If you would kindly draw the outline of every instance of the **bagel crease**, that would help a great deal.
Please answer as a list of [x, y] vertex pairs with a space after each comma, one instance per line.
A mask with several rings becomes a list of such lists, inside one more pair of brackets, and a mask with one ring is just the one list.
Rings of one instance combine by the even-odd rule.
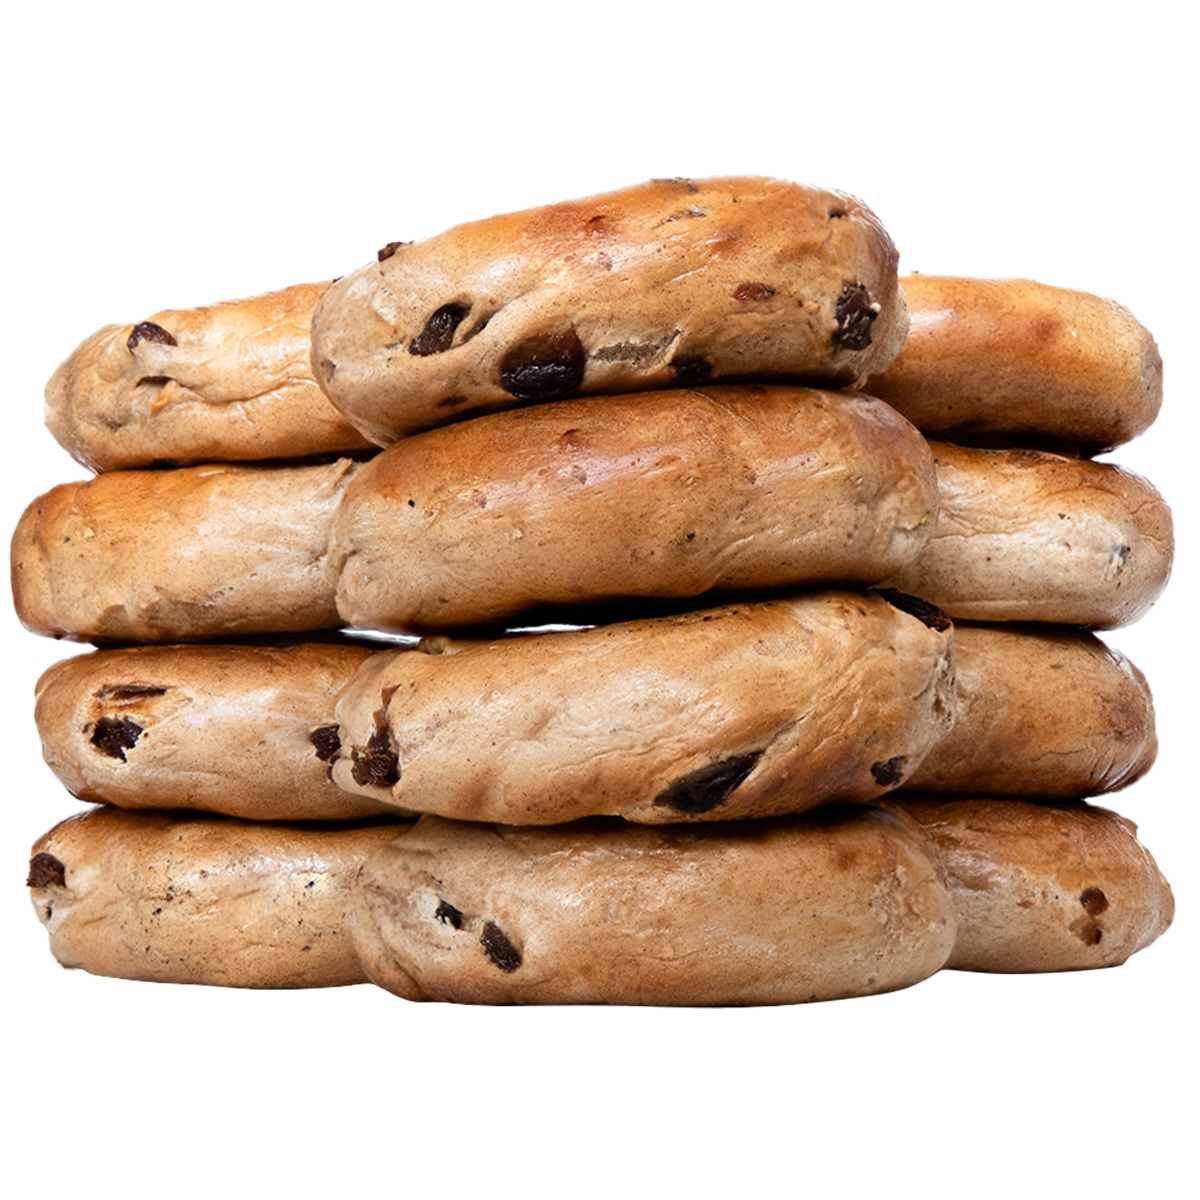
[[876, 595], [831, 592], [489, 642], [450, 643], [443, 654], [380, 653], [365, 662], [337, 699], [339, 746], [332, 777], [342, 787], [411, 811], [519, 825], [555, 824], [591, 815], [617, 815], [638, 823], [724, 820], [801, 811], [828, 800], [867, 800], [901, 785], [953, 721], [953, 660], [949, 624], [937, 610], [899, 596], [921, 616], [911, 615]]
[[311, 315], [327, 283], [295, 286], [252, 298], [187, 310], [165, 310], [136, 325], [108, 325], [84, 341], [57, 370], [45, 390], [46, 424], [56, 439], [77, 461], [97, 471], [212, 461], [296, 458], [363, 450], [371, 445], [331, 406], [311, 376]]
[[1162, 361], [1153, 338], [1128, 310], [1108, 299], [1025, 280], [998, 280], [909, 275], [901, 280], [910, 315], [909, 333], [897, 361], [871, 381], [870, 392], [893, 405], [926, 433], [958, 441], [1074, 447], [1090, 454], [1110, 449], [1142, 433], [1156, 418], [1162, 401]]
[[65, 787], [80, 800], [108, 802], [126, 808], [202, 809], [250, 819], [282, 821], [351, 819], [394, 812], [389, 806], [343, 791], [331, 782], [326, 762], [338, 744], [333, 715], [335, 696], [379, 645], [321, 642], [295, 645], [190, 645], [102, 650], [65, 660], [45, 671], [37, 686], [35, 714], [45, 760]]
[[1073, 800], [1125, 788], [1150, 769], [1158, 752], [1151, 692], [1142, 673], [1125, 657], [1086, 631], [1049, 626], [975, 625], [960, 622], [955, 625], [956, 716], [952, 729], [927, 755], [905, 785], [919, 791], [964, 795], [1021, 796]]
[[943, 965], [956, 939], [956, 918], [941, 866], [917, 826], [870, 807], [853, 807], [773, 821], [732, 823], [685, 829], [593, 822], [550, 828], [486, 826], [427, 817], [378, 849], [357, 876], [351, 932], [370, 980], [405, 999], [485, 1004], [764, 1005], [833, 999], [890, 991], [919, 982]]
[[63, 966], [126, 979], [253, 988], [294, 988], [360, 983], [365, 979], [347, 929], [352, 877], [366, 857], [396, 834], [397, 824], [292, 826], [243, 821], [197, 813], [131, 812], [105, 807], [77, 815], [53, 828], [33, 845], [28, 882], [35, 911], [49, 932], [51, 951]]
[[1136, 825], [1111, 811], [1081, 803], [1039, 804], [1008, 799], [920, 797], [907, 794], [889, 798], [884, 807], [913, 817], [934, 842], [946, 870], [959, 919], [959, 935], [946, 966], [956, 969], [1004, 973], [1060, 971], [1116, 966], [1157, 939], [1171, 923], [1175, 909], [1171, 889], [1147, 849], [1138, 842]]
[[937, 488], [930, 450], [916, 430], [885, 405], [863, 396], [795, 388], [728, 385], [614, 397], [594, 397], [494, 414], [401, 440], [363, 467], [349, 488], [333, 522], [328, 563], [342, 619], [356, 627], [431, 631], [512, 621], [533, 612], [586, 609], [589, 604], [636, 597], [681, 598], [807, 583], [878, 582], [916, 557], [935, 525]]
[[956, 620], [1053, 622], [1105, 629], [1130, 623], [1141, 617], [1157, 599], [1169, 577], [1175, 547], [1170, 509], [1148, 481], [1122, 468], [1034, 450], [983, 450], [932, 442], [939, 495], [939, 515], [931, 537], [914, 561], [894, 575], [885, 585], [927, 599]]
[[102, 474], [87, 482], [61, 485], [33, 502], [23, 515], [12, 540], [12, 586], [18, 617], [31, 632], [78, 640], [154, 643], [331, 629], [339, 625], [333, 589], [323, 568], [331, 519], [338, 502], [359, 463], [344, 459], [329, 464], [267, 467], [218, 464], [158, 471], [125, 471]]
[[426, 241], [388, 244], [373, 263], [332, 284], [315, 307], [312, 332], [314, 377], [336, 406], [367, 436], [381, 445], [420, 430], [493, 410], [589, 393], [611, 394], [734, 378], [776, 378], [827, 386], [859, 385], [894, 360], [907, 330], [907, 314], [896, 277], [897, 251], [873, 212], [850, 196], [771, 179], [745, 178], [656, 180], [623, 190], [461, 225]]

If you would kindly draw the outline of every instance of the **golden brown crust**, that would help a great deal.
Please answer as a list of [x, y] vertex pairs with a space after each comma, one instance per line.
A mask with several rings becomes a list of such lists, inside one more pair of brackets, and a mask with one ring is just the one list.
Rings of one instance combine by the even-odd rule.
[[599, 1003], [685, 1005], [781, 1004], [863, 995], [910, 986], [940, 968], [955, 938], [955, 917], [939, 866], [916, 826], [867, 808], [818, 817], [681, 829], [599, 823], [544, 829], [492, 827], [427, 818], [383, 847], [364, 867], [357, 882], [352, 932], [372, 982], [408, 999], [485, 1003]]
[[105, 801], [126, 808], [201, 809], [256, 820], [332, 820], [376, 816], [392, 811], [369, 798], [347, 794], [329, 779], [328, 760], [336, 750], [335, 696], [377, 647], [349, 644], [317, 643], [288, 646], [193, 646], [139, 647], [100, 651], [59, 662], [43, 675], [37, 686], [36, 718], [46, 762], [72, 794], [84, 801]]
[[313, 366], [317, 380], [336, 405], [368, 436], [382, 445], [416, 431], [495, 409], [582, 393], [612, 394], [725, 378], [784, 378], [831, 386], [859, 383], [892, 362], [908, 326], [903, 298], [896, 282], [896, 250], [874, 214], [853, 197], [766, 178], [655, 181], [607, 194], [461, 225], [427, 241], [389, 246], [375, 262], [330, 286], [313, 313]]
[[329, 403], [312, 378], [310, 329], [313, 308], [327, 283], [296, 286], [252, 298], [187, 310], [165, 310], [136, 325], [107, 326], [84, 341], [58, 369], [46, 387], [46, 423], [53, 435], [79, 462], [98, 471], [142, 467], [163, 463], [293, 458], [361, 450], [370, 445]]
[[618, 815], [639, 823], [722, 820], [802, 811], [828, 800], [866, 800], [902, 784], [953, 719], [952, 638], [875, 596], [831, 592], [791, 599], [723, 607], [584, 630], [462, 644], [443, 654], [381, 653], [364, 664], [336, 702], [342, 744], [333, 774], [338, 784], [416, 812], [520, 825], [553, 824], [591, 815]]
[[902, 279], [911, 319], [909, 333], [898, 360], [871, 383], [869, 391], [890, 403], [927, 433], [961, 440], [1004, 436], [1009, 444], [1062, 444], [1096, 452], [1114, 447], [1144, 431], [1156, 418], [1162, 399], [1162, 362], [1152, 336], [1122, 305], [1091, 295], [1023, 280], [988, 280], [912, 275]]
[[1000, 799], [925, 799], [907, 795], [890, 800], [887, 806], [912, 816], [935, 843], [945, 865], [959, 918], [959, 936], [947, 967], [990, 972], [1064, 971], [1117, 965], [1158, 938], [1171, 923], [1174, 911], [1173, 894], [1150, 854], [1137, 839], [1136, 826], [1112, 812], [1081, 803], [1052, 805]]
[[496, 414], [404, 439], [364, 466], [349, 489], [332, 527], [329, 566], [338, 578], [338, 608], [347, 624], [369, 628], [440, 629], [509, 621], [546, 606], [577, 609], [601, 601], [632, 597], [696, 597], [713, 590], [725, 593], [807, 582], [876, 582], [917, 556], [934, 524], [936, 487], [929, 448], [915, 429], [886, 406], [864, 397], [785, 387], [729, 386], [576, 400]]
[[336, 505], [358, 464], [343, 459], [331, 464], [297, 467], [205, 466], [172, 470], [113, 472], [82, 483], [63, 484], [31, 503], [12, 539], [11, 562], [14, 600], [21, 622], [34, 632], [80, 640], [162, 642], [334, 628], [339, 625], [332, 586], [326, 580], [324, 564], [329, 527]]
[[255, 988], [319, 987], [363, 982], [364, 976], [347, 929], [352, 878], [364, 860], [397, 833], [396, 825], [292, 827], [214, 817], [100, 808], [69, 819], [39, 839], [31, 851], [30, 882], [33, 907], [50, 934], [51, 951], [64, 967], [79, 967], [94, 974], [139, 980]]
[[958, 622], [955, 627], [956, 715], [953, 729], [930, 752], [905, 785], [921, 792], [1072, 799], [1114, 791], [1133, 783], [1152, 766], [1158, 749], [1150, 688], [1141, 672], [1126, 658], [1087, 632], [1049, 627], [975, 626]]
[[933, 447], [941, 508], [933, 534], [916, 560], [889, 581], [890, 585], [930, 600], [956, 619], [984, 621], [1041, 621], [1109, 628], [1137, 620], [1153, 604], [1169, 579], [1174, 543], [1170, 509], [1146, 480], [1120, 467], [1030, 450], [979, 450], [934, 442]]

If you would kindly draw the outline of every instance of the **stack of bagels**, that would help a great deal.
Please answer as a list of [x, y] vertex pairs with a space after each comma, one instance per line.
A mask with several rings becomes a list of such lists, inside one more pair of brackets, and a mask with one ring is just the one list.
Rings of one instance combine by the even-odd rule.
[[98, 647], [50, 668], [37, 685], [37, 720], [46, 760], [74, 797], [100, 805], [62, 822], [34, 844], [28, 886], [62, 964], [132, 979], [278, 988], [372, 981], [403, 997], [481, 1003], [769, 1004], [866, 995], [912, 985], [942, 968], [1025, 973], [1116, 965], [1154, 940], [1172, 920], [1172, 893], [1129, 821], [1085, 801], [1140, 778], [1156, 755], [1152, 698], [1141, 672], [1092, 633], [1138, 619], [1165, 586], [1173, 551], [1169, 510], [1144, 479], [1091, 457], [1144, 431], [1161, 402], [1161, 364], [1152, 337], [1118, 304], [1037, 283], [897, 276], [897, 252], [873, 212], [848, 195], [759, 178], [667, 180], [458, 227], [426, 241], [389, 243], [371, 264], [337, 281], [105, 328], [77, 348], [47, 386], [49, 429], [96, 477], [55, 488], [27, 508], [11, 547], [15, 606], [28, 629]]

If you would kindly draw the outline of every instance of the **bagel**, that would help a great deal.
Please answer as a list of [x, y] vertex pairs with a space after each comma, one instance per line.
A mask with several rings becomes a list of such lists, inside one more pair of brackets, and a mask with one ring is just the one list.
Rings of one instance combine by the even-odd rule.
[[897, 596], [916, 616], [875, 595], [829, 592], [789, 599], [715, 608], [594, 628], [454, 645], [444, 654], [381, 653], [364, 662], [336, 702], [340, 747], [333, 761], [333, 780], [347, 789], [414, 812], [517, 825], [557, 824], [590, 815], [617, 815], [638, 823], [723, 820], [798, 812], [829, 800], [867, 800], [902, 784], [953, 720], [953, 668], [949, 623], [933, 608]]
[[1125, 657], [1085, 631], [1042, 626], [974, 626], [958, 622], [954, 631], [956, 686], [955, 723], [947, 735], [932, 748], [905, 785], [913, 790], [962, 795], [1019, 796], [1072, 800], [1125, 788], [1150, 769], [1158, 749], [1150, 690], [1141, 672]]
[[370, 980], [405, 999], [487, 1003], [711, 1005], [783, 1004], [871, 994], [911, 986], [938, 970], [950, 952], [956, 935], [955, 914], [940, 865], [916, 826], [865, 806], [782, 820], [680, 829], [598, 822], [539, 829], [476, 825], [424, 817], [410, 830], [385, 844], [364, 864], [356, 883], [351, 931]]
[[75, 816], [53, 828], [33, 846], [28, 882], [35, 911], [49, 932], [51, 951], [63, 966], [126, 979], [253, 988], [299, 988], [359, 983], [365, 978], [347, 930], [352, 878], [363, 861], [397, 832], [396, 824], [303, 827], [239, 821], [226, 817], [100, 808]]
[[388, 813], [388, 807], [334, 786], [326, 766], [338, 743], [333, 714], [335, 696], [377, 647], [350, 644], [314, 643], [288, 646], [203, 646], [137, 647], [99, 651], [66, 660], [50, 668], [38, 682], [35, 714], [45, 760], [70, 793], [84, 801], [105, 801], [126, 808], [202, 809], [255, 820], [348, 819]]
[[499, 623], [633, 597], [686, 598], [810, 582], [877, 582], [916, 557], [933, 527], [937, 497], [931, 454], [917, 431], [881, 402], [849, 394], [750, 385], [588, 398], [495, 414], [403, 439], [364, 466], [348, 489], [332, 527], [329, 562], [342, 619], [357, 627], [429, 631]]
[[1089, 294], [1022, 280], [991, 280], [911, 275], [901, 279], [911, 318], [908, 335], [897, 361], [871, 381], [868, 391], [890, 403], [927, 434], [985, 445], [1017, 444], [1074, 447], [1090, 453], [1111, 449], [1143, 432], [1155, 419], [1162, 400], [1162, 362], [1152, 335], [1121, 305]]
[[77, 640], [155, 643], [327, 629], [339, 626], [333, 587], [327, 580], [324, 565], [330, 522], [339, 500], [359, 464], [343, 459], [329, 464], [288, 467], [214, 465], [158, 471], [126, 471], [103, 474], [87, 482], [61, 485], [33, 502], [21, 518], [12, 542], [12, 588], [21, 623], [34, 632]]
[[1146, 480], [1119, 467], [1032, 450], [983, 450], [934, 442], [932, 446], [938, 482], [939, 514], [932, 535], [915, 560], [892, 577], [885, 585], [928, 599], [955, 620], [1056, 622], [1104, 629], [1135, 622], [1155, 602], [1169, 578], [1174, 546], [1170, 509]]
[[873, 213], [853, 197], [766, 178], [659, 180], [620, 191], [462, 225], [422, 242], [388, 244], [374, 262], [333, 284], [317, 303], [313, 319], [313, 370], [319, 385], [352, 423], [380, 445], [417, 431], [497, 409], [591, 393], [613, 394], [730, 378], [776, 378], [827, 386], [858, 385], [894, 360], [907, 330], [906, 309], [896, 281], [897, 252]]
[[938, 849], [954, 896], [960, 929], [947, 966], [954, 969], [1006, 973], [1061, 971], [1116, 966], [1157, 939], [1171, 923], [1175, 907], [1171, 890], [1149, 852], [1138, 842], [1136, 825], [1112, 812], [1082, 803], [1049, 805], [1002, 799], [921, 798], [908, 795], [890, 798], [885, 807], [913, 817]]
[[252, 298], [188, 310], [165, 310], [136, 325], [108, 325], [84, 341], [57, 370], [45, 390], [46, 424], [56, 439], [76, 460], [97, 471], [210, 461], [298, 458], [365, 449], [371, 445], [331, 406], [312, 377], [310, 328], [313, 308], [326, 283], [295, 286]]

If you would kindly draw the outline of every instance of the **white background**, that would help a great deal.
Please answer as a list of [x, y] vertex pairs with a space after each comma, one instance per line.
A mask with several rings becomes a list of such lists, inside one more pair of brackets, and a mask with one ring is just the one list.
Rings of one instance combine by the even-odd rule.
[[[1118, 296], [1152, 328], [1168, 361], [1168, 406], [1159, 430], [1116, 456], [1150, 474], [1174, 505], [1182, 545], [1169, 598], [1123, 643], [1165, 690], [1173, 661], [1192, 662], [1194, 632], [1182, 623], [1177, 660], [1169, 607], [1190, 593], [1195, 489], [1187, 451], [1194, 429], [1192, 64], [1175, 5], [1020, 5], [707, 6], [608, 5], [569, 13], [552, 4], [380, 11], [355, 3], [257, 11], [213, 2], [203, 12], [56, 8], [15, 18], [4, 80], [8, 166], [23, 169], [308, 170], [363, 172], [633, 168], [647, 174], [772, 173], [848, 186], [878, 208], [901, 245], [904, 269], [1017, 271]], [[946, 1185], [984, 1196], [1101, 1184], [1175, 1196], [1187, 1136], [1173, 1081], [1188, 1078], [1192, 1050], [1172, 1012], [1137, 1014], [542, 1014], [458, 1014], [434, 1028], [438, 1014], [290, 1016], [265, 1026], [209, 1014], [10, 1014], [11, 1177], [32, 1180], [66, 1169], [78, 1186], [163, 1186], [185, 1196], [269, 1186], [507, 1191], [512, 1181], [539, 1195], [828, 1192], [904, 1194]], [[79, 337], [120, 313], [86, 266], [113, 227], [37, 220], [36, 209], [57, 212], [80, 183], [19, 180], [4, 193], [4, 383], [10, 402], [10, 514], [71, 464], [37, 467], [35, 408], [44, 378]], [[336, 246], [336, 264], [293, 251], [286, 276], [265, 278], [228, 265], [193, 275], [197, 301], [347, 269], [387, 240], [423, 231], [396, 227]], [[17, 782], [8, 810], [8, 854], [29, 852], [21, 805], [54, 804]], [[37, 653], [10, 639], [10, 712], [21, 705]], [[156, 249], [200, 264], [230, 257], [199, 233]], [[1172, 876], [1186, 931], [1192, 860], [1188, 839]], [[1125, 199], [1113, 230], [1103, 185], [1146, 198], [1132, 227]], [[191, 303], [175, 293], [122, 296], [121, 305]], [[1008, 268], [997, 240], [1017, 241], [1027, 266]], [[1180, 997], [1187, 1004], [1193, 960], [1180, 945]], [[10, 754], [30, 736], [20, 717], [10, 722]], [[1189, 739], [1182, 739], [1180, 778], [1195, 778]], [[1052, 217], [1006, 228], [999, 218], [1018, 212]], [[1024, 173], [1034, 171], [1034, 204], [1020, 203]], [[1090, 214], [1079, 242], [1075, 197]]]

